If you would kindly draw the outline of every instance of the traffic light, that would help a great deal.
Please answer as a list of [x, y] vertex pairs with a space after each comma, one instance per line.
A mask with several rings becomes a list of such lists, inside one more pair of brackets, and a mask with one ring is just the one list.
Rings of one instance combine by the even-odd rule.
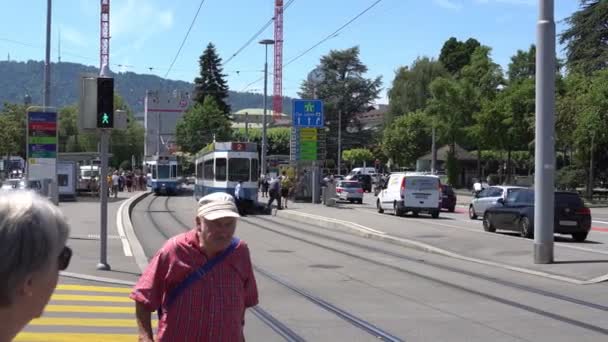
[[97, 78], [97, 128], [114, 128], [114, 112], [113, 108], [114, 92], [114, 82], [113, 78]]

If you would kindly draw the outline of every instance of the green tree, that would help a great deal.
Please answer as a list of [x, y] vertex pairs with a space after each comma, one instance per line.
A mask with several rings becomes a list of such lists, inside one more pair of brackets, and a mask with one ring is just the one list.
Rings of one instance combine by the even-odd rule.
[[561, 44], [566, 44], [566, 64], [569, 70], [579, 72], [589, 76], [595, 71], [605, 69], [608, 65], [608, 1], [602, 0], [580, 0], [580, 9], [564, 20], [570, 26], [560, 35], [559, 39]]
[[[6, 122], [10, 122], [11, 126], [7, 126], [7, 132], [2, 133], [7, 137], [7, 140], [0, 140], [2, 145], [6, 142], [11, 145], [15, 144], [16, 147], [11, 149], [12, 154], [26, 158], [26, 120], [27, 107], [26, 105], [18, 104], [5, 103], [3, 109], [0, 113], [1, 117], [5, 118]], [[0, 130], [4, 130], [4, 126], [0, 126]]]
[[410, 67], [401, 67], [397, 70], [392, 84], [392, 88], [388, 91], [389, 105], [390, 105], [388, 123], [396, 117], [425, 108], [428, 100], [431, 96], [429, 86], [432, 81], [438, 77], [448, 75], [447, 71], [440, 62], [427, 57], [422, 57], [415, 60]]
[[366, 162], [371, 162], [374, 157], [372, 153], [369, 149], [363, 148], [353, 148], [355, 149], [343, 150], [342, 153], [342, 159], [349, 163], [353, 166], [358, 164], [362, 164]]
[[22, 134], [24, 136], [24, 132], [20, 132], [18, 124], [7, 115], [3, 114], [0, 114], [0, 141], [3, 143], [0, 143], [0, 160], [12, 155], [18, 155], [20, 149], [17, 142]]
[[384, 130], [382, 141], [382, 152], [394, 162], [401, 166], [411, 166], [415, 164], [417, 159], [428, 151], [429, 151], [431, 146], [430, 123], [428, 115], [422, 111], [417, 111], [397, 118]]
[[200, 77], [196, 77], [194, 81], [195, 85], [195, 99], [199, 104], [204, 105], [206, 97], [210, 97], [214, 98], [220, 111], [227, 115], [230, 113], [231, 109], [227, 103], [228, 93], [228, 86], [225, 79], [226, 75], [222, 73], [223, 70], [221, 65], [222, 60], [217, 53], [215, 47], [212, 43], [209, 43], [199, 59], [200, 73]]
[[[360, 51], [358, 46], [343, 50], [332, 50], [329, 54], [322, 57], [319, 65], [325, 76], [325, 80], [315, 88], [317, 98], [324, 100], [325, 106], [325, 118], [329, 123], [330, 132], [328, 136], [327, 147], [329, 159], [337, 159], [337, 140], [338, 118], [341, 117], [341, 126], [344, 131], [349, 123], [356, 120], [354, 116], [368, 111], [373, 103], [379, 96], [381, 85], [381, 77], [370, 79], [363, 76], [368, 70], [366, 65], [362, 63], [359, 57]], [[313, 98], [313, 84], [307, 81], [303, 81], [299, 95], [303, 98]], [[357, 139], [348, 139], [344, 141], [343, 148], [348, 149], [355, 146], [363, 145], [366, 141]]]
[[536, 55], [536, 46], [532, 43], [528, 51], [518, 50], [515, 55], [511, 57], [511, 61], [509, 64], [507, 73], [509, 82], [518, 82], [526, 79], [530, 79], [535, 77], [536, 69], [535, 61]]
[[177, 123], [176, 130], [177, 144], [181, 147], [182, 151], [194, 154], [214, 140], [219, 141], [226, 141], [231, 139], [231, 124], [229, 120], [221, 110], [213, 97], [207, 97], [203, 104], [196, 103], [187, 111], [182, 119]]
[[455, 37], [450, 37], [444, 44], [440, 52], [439, 60], [451, 74], [455, 75], [466, 65], [470, 63], [471, 56], [477, 47], [478, 48], [481, 44], [476, 39], [470, 38], [465, 42], [458, 41]]

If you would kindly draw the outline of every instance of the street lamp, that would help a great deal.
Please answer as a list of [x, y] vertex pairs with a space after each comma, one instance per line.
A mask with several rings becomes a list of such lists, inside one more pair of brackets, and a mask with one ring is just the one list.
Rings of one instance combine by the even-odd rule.
[[262, 163], [261, 172], [264, 176], [266, 173], [266, 157], [267, 135], [267, 89], [268, 61], [268, 46], [272, 45], [276, 42], [271, 39], [266, 39], [259, 41], [259, 45], [260, 44], [265, 46], [265, 53], [264, 76], [264, 84], [263, 107], [263, 118], [262, 141], [262, 151], [261, 155]]

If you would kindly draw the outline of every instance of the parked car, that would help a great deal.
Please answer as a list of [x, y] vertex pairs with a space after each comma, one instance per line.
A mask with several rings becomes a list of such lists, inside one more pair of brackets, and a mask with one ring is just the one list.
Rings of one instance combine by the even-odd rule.
[[346, 180], [357, 181], [360, 183], [364, 191], [368, 192], [372, 192], [372, 183], [373, 183], [371, 175], [367, 174], [358, 174], [356, 175], [351, 175], [346, 177]]
[[[528, 238], [532, 238], [534, 233], [534, 191], [530, 189], [525, 189], [512, 192], [508, 195], [507, 200], [499, 199], [497, 206], [490, 208], [486, 210], [483, 219], [483, 226], [485, 231], [494, 232], [498, 229], [517, 231], [524, 237]], [[591, 228], [591, 216], [590, 209], [586, 207], [578, 194], [569, 192], [555, 192], [554, 227], [554, 232], [560, 234], [570, 234], [575, 241], [582, 242], [586, 239]]]
[[457, 197], [452, 187], [448, 185], [442, 185], [444, 184], [441, 185], [442, 193], [441, 208], [444, 209], [448, 210], [450, 212], [454, 212], [457, 200]]
[[33, 180], [15, 179], [6, 180], [2, 185], [0, 189], [3, 191], [27, 190], [34, 191], [41, 194], [42, 188], [42, 182], [39, 180]]
[[402, 216], [410, 211], [415, 216], [422, 212], [431, 214], [433, 218], [438, 218], [441, 207], [441, 183], [438, 176], [415, 173], [392, 173], [386, 184], [378, 195], [376, 204], [378, 212], [382, 213], [386, 210], [392, 210], [398, 216]]
[[496, 206], [498, 200], [501, 199], [505, 200], [509, 194], [526, 188], [515, 186], [493, 186], [482, 190], [482, 191], [476, 194], [469, 207], [469, 219], [477, 219], [477, 217], [483, 217], [486, 210], [491, 207]]
[[356, 202], [362, 205], [363, 201], [363, 197], [364, 193], [363, 189], [361, 185], [358, 181], [339, 181], [336, 188], [336, 194], [339, 199], [351, 202], [352, 203]]

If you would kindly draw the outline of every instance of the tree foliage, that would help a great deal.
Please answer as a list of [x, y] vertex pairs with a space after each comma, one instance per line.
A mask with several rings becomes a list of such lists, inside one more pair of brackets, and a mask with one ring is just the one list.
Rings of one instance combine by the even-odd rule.
[[374, 158], [374, 156], [370, 150], [365, 148], [356, 148], [342, 151], [342, 159], [352, 165], [364, 164], [362, 163], [366, 162], [371, 162]]
[[[337, 159], [337, 140], [338, 120], [341, 116], [341, 126], [344, 131], [352, 120], [356, 126], [356, 115], [367, 112], [379, 95], [382, 83], [381, 77], [369, 78], [364, 77], [369, 68], [359, 59], [360, 51], [358, 46], [343, 50], [332, 50], [329, 54], [322, 57], [320, 61], [319, 68], [324, 72], [325, 80], [313, 89], [313, 85], [307, 80], [302, 83], [299, 95], [303, 98], [312, 98], [316, 92], [316, 98], [324, 100], [325, 108], [325, 118], [329, 125], [330, 132], [327, 144], [328, 155], [329, 159]], [[343, 148], [345, 149], [362, 144], [363, 140], [344, 140]]]
[[431, 147], [430, 124], [427, 114], [421, 111], [417, 111], [397, 118], [388, 126], [384, 129], [382, 143], [382, 149], [385, 155], [392, 159], [396, 163], [401, 166], [411, 166], [415, 164], [417, 159], [427, 152]]
[[215, 136], [215, 141], [226, 141], [230, 140], [232, 135], [231, 124], [229, 120], [219, 107], [214, 98], [210, 96], [205, 99], [203, 104], [196, 103], [190, 108], [187, 111], [176, 127], [177, 144], [181, 147], [182, 151], [194, 154], [213, 141]]
[[561, 44], [566, 44], [566, 63], [570, 71], [579, 72], [586, 75], [590, 75], [594, 72], [608, 67], [608, 2], [604, 0], [580, 0], [580, 4], [581, 8], [564, 21], [570, 26], [561, 34], [559, 39]]
[[[267, 133], [268, 155], [288, 155], [290, 152], [290, 145], [291, 129], [286, 127], [275, 127], [267, 129]], [[262, 130], [257, 128], [251, 129], [248, 130], [248, 137], [244, 128], [238, 128], [233, 131], [233, 139], [237, 141], [246, 141], [249, 137], [249, 141], [258, 143], [258, 146], [261, 146], [262, 138]]]
[[390, 107], [389, 110], [390, 117], [387, 121], [389, 122], [396, 117], [425, 108], [429, 99], [431, 98], [431, 94], [429, 86], [433, 80], [439, 77], [444, 77], [448, 75], [446, 70], [441, 63], [431, 58], [425, 57], [415, 59], [410, 67], [401, 67], [396, 71], [392, 86], [388, 93]]
[[228, 86], [226, 80], [224, 79], [226, 75], [222, 74], [221, 58], [219, 57], [213, 44], [209, 43], [199, 59], [200, 72], [200, 76], [195, 78], [195, 101], [203, 106], [207, 97], [213, 97], [218, 107], [222, 113], [229, 114], [231, 109], [230, 108], [226, 101], [228, 96]]
[[534, 79], [536, 72], [536, 47], [533, 43], [528, 50], [529, 51], [517, 50], [515, 55], [511, 57], [511, 61], [509, 64], [507, 73], [509, 81], [513, 83], [519, 82], [523, 80], [530, 79]]
[[26, 115], [27, 107], [26, 105], [5, 103], [3, 109], [0, 113], [0, 138], [0, 145], [6, 145], [0, 147], [1, 155], [17, 155], [26, 158], [26, 153], [25, 149], [26, 143]]
[[470, 38], [464, 42], [459, 41], [454, 37], [450, 37], [444, 44], [440, 52], [439, 60], [452, 75], [456, 74], [466, 65], [470, 63], [471, 56], [477, 47], [478, 48], [481, 44], [476, 39]]

